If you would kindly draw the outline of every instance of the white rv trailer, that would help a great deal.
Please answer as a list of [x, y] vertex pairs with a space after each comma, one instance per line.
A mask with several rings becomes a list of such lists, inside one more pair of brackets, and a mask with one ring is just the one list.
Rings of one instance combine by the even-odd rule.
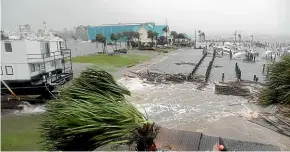
[[[70, 59], [71, 53], [69, 49], [65, 49], [63, 45], [63, 40], [59, 38], [52, 35], [41, 37], [28, 37], [20, 39], [7, 39], [1, 40], [1, 62], [0, 69], [1, 79], [17, 94], [42, 94], [47, 91], [47, 89], [51, 90], [63, 80], [67, 80], [72, 78], [72, 68], [70, 60], [65, 60], [65, 58]], [[1, 83], [1, 93], [9, 93], [7, 88]]]

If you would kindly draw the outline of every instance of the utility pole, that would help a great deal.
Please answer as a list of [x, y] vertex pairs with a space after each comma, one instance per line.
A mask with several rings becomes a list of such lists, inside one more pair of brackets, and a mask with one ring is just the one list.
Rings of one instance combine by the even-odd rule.
[[195, 31], [195, 46], [196, 44], [196, 29]]
[[167, 18], [165, 18], [166, 22], [166, 43], [168, 47], [168, 39], [167, 34], [169, 29], [167, 23]]

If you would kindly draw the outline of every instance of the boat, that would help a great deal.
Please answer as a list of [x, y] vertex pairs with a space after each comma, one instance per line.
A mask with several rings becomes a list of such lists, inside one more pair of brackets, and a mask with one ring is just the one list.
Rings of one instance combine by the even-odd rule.
[[44, 97], [51, 97], [52, 92], [57, 88], [57, 86], [61, 85], [72, 79], [73, 75], [72, 65], [71, 60], [71, 50], [66, 48], [64, 42], [61, 38], [57, 37], [50, 33], [46, 35], [42, 36], [26, 35], [21, 35], [17, 37], [13, 36], [13, 38], [6, 36], [5, 39], [1, 39], [1, 63], [0, 67], [1, 77], [1, 96], [10, 94], [9, 88], [17, 95], [40, 95]]

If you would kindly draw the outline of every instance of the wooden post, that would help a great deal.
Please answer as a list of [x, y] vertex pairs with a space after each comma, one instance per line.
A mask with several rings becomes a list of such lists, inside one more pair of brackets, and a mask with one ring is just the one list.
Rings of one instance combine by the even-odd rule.
[[147, 75], [150, 76], [150, 73], [148, 69], [147, 71]]
[[263, 64], [263, 74], [265, 71], [265, 64]]

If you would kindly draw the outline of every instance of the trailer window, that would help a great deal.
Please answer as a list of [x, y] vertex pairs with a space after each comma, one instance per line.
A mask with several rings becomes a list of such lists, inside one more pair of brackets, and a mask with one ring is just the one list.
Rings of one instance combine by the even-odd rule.
[[45, 49], [47, 57], [50, 57], [50, 47], [49, 43], [45, 43]]
[[14, 74], [13, 71], [13, 67], [11, 66], [5, 66], [7, 76], [8, 75], [13, 75]]
[[41, 69], [45, 69], [44, 63], [41, 63], [40, 66]]
[[0, 66], [1, 70], [0, 73], [1, 71], [1, 75], [3, 75], [3, 73], [2, 66]]
[[40, 64], [38, 63], [36, 63], [35, 66], [36, 71], [39, 71], [40, 69]]
[[30, 66], [31, 72], [35, 72], [35, 65], [33, 64], [29, 64]]
[[5, 47], [5, 51], [8, 52], [12, 52], [12, 46], [10, 42], [6, 42], [4, 43]]
[[55, 61], [51, 60], [53, 61], [50, 61], [51, 68], [52, 67], [56, 66], [55, 65]]

